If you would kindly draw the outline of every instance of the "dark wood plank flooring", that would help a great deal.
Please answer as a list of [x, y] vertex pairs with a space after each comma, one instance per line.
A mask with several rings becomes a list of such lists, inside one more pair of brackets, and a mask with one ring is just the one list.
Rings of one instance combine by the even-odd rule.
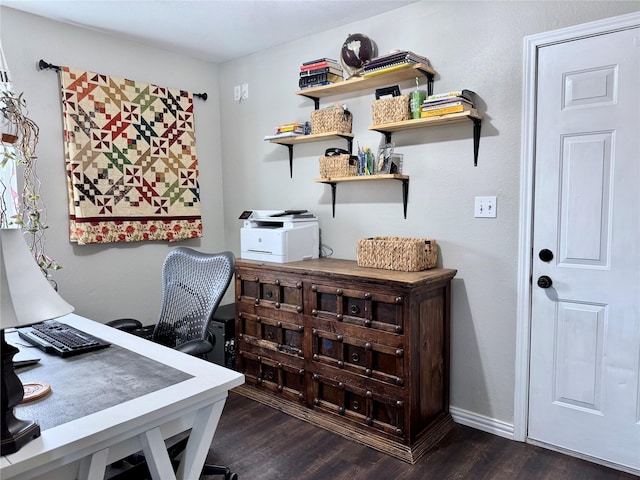
[[510, 440], [457, 424], [441, 443], [412, 465], [346, 439], [232, 392], [228, 399], [208, 457], [208, 463], [225, 465], [238, 474], [239, 480], [385, 480], [464, 479], [617, 480], [630, 480], [638, 477], [538, 447]]

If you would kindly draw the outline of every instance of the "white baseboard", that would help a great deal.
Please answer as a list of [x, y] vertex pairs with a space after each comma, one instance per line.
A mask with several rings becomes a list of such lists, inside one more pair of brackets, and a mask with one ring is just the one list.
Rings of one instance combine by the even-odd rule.
[[512, 440], [514, 440], [514, 425], [508, 423], [459, 408], [455, 407], [450, 407], [449, 409], [454, 421], [457, 423]]

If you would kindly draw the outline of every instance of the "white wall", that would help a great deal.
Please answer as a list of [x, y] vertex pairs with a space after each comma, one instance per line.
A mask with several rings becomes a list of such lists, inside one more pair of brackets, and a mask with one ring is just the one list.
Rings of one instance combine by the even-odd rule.
[[[322, 242], [334, 249], [334, 257], [355, 259], [357, 238], [379, 235], [393, 235], [435, 238], [440, 246], [441, 266], [458, 270], [452, 290], [451, 405], [509, 423], [513, 421], [520, 145], [523, 36], [636, 10], [639, 2], [439, 2], [425, 1], [221, 65], [220, 83], [226, 243], [239, 251], [239, 214], [246, 209], [308, 208], [319, 216]], [[472, 123], [394, 133], [395, 150], [404, 154], [404, 173], [411, 175], [407, 219], [403, 219], [400, 182], [354, 183], [337, 185], [336, 216], [332, 219], [330, 187], [312, 182], [319, 176], [318, 158], [328, 146], [346, 146], [344, 141], [305, 144], [294, 147], [294, 176], [290, 179], [287, 148], [262, 141], [280, 123], [309, 120], [314, 102], [295, 94], [300, 63], [314, 58], [338, 56], [344, 38], [359, 31], [376, 41], [380, 54], [394, 49], [407, 49], [428, 57], [436, 70], [435, 93], [466, 87], [479, 93], [484, 119], [477, 167], [473, 166]], [[345, 102], [354, 114], [355, 142], [375, 150], [382, 141], [381, 134], [370, 131], [373, 90], [321, 100], [321, 107], [335, 101]], [[497, 219], [473, 218], [474, 196], [497, 195]], [[233, 86], [249, 82], [250, 99], [239, 103], [233, 101]], [[411, 91], [414, 81], [401, 84], [403, 92]]]
[[[201, 174], [204, 238], [181, 243], [206, 251], [230, 249], [239, 256], [239, 214], [246, 209], [307, 208], [319, 215], [323, 243], [334, 249], [334, 258], [355, 258], [356, 239], [377, 234], [437, 238], [443, 267], [458, 269], [452, 292], [451, 406], [509, 423], [513, 420], [522, 67], [522, 39], [527, 35], [638, 10], [638, 2], [508, 2], [423, 2], [217, 66], [71, 26], [67, 26], [2, 7], [0, 11], [1, 42], [13, 74], [16, 90], [24, 91], [33, 117], [41, 125], [40, 174], [44, 182], [42, 192], [49, 210], [48, 250], [65, 268], [55, 274], [62, 294], [82, 314], [101, 321], [131, 315], [151, 324], [159, 306], [160, 263], [172, 245], [155, 243], [96, 246], [72, 246], [67, 239], [67, 210], [58, 79], [54, 71], [37, 71], [35, 66], [40, 57], [50, 62], [208, 94], [207, 102], [196, 101], [196, 131]], [[393, 49], [409, 49], [430, 58], [437, 73], [435, 92], [464, 88], [474, 89], [481, 97], [480, 107], [484, 114], [478, 166], [473, 168], [471, 124], [394, 133], [397, 152], [403, 152], [405, 172], [411, 176], [407, 219], [403, 219], [400, 182], [378, 182], [338, 185], [336, 217], [332, 219], [330, 187], [312, 182], [318, 175], [318, 156], [329, 146], [345, 147], [345, 142], [325, 142], [294, 147], [294, 178], [289, 178], [287, 148], [262, 141], [280, 123], [308, 119], [314, 103], [296, 95], [299, 64], [321, 56], [335, 57], [348, 33], [363, 32], [375, 40], [381, 53]], [[382, 135], [368, 131], [373, 91], [323, 100], [346, 102], [354, 114], [355, 141], [376, 149]], [[473, 219], [473, 200], [475, 195], [497, 195], [497, 219]], [[233, 102], [233, 85], [249, 83], [250, 98], [242, 103]], [[406, 93], [413, 83], [401, 84]]]
[[37, 71], [36, 64], [41, 59], [56, 65], [64, 65], [198, 93], [207, 92], [209, 96], [207, 102], [194, 98], [197, 147], [199, 161], [204, 238], [179, 243], [204, 251], [217, 251], [225, 248], [223, 226], [222, 189], [218, 92], [218, 66], [177, 55], [88, 30], [69, 26], [3, 7], [0, 11], [0, 24], [2, 45], [13, 77], [14, 91], [23, 92], [28, 103], [30, 116], [40, 125], [39, 172], [42, 183], [41, 193], [48, 211], [47, 253], [64, 266], [62, 270], [53, 273], [63, 297], [76, 308], [76, 313], [104, 322], [114, 318], [129, 317], [138, 318], [146, 324], [154, 322], [159, 311], [161, 288], [161, 265], [168, 251], [177, 245], [158, 242], [77, 246], [70, 243], [68, 235], [68, 212], [64, 162], [61, 108], [58, 74], [52, 70]]

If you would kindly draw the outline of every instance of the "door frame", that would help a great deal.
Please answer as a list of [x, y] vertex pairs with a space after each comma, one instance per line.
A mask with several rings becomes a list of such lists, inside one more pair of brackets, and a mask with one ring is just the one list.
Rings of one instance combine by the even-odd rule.
[[525, 37], [523, 47], [524, 68], [523, 73], [523, 91], [521, 143], [519, 233], [517, 291], [515, 380], [514, 403], [514, 420], [513, 439], [522, 442], [527, 441], [528, 419], [531, 314], [533, 243], [533, 229], [535, 160], [537, 63], [538, 49], [542, 47], [571, 41], [599, 34], [608, 33], [640, 26], [640, 11], [628, 14]]

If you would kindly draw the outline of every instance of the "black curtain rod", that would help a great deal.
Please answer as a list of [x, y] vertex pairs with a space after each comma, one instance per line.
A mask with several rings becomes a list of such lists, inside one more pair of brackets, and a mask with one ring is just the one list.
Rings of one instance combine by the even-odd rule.
[[[60, 71], [61, 67], [47, 62], [41, 59], [38, 63], [38, 69], [41, 70], [49, 69], [54, 70], [57, 72]], [[208, 95], [205, 91], [205, 93], [194, 93], [193, 96], [196, 97], [200, 98], [204, 101], [206, 101], [208, 97]]]

